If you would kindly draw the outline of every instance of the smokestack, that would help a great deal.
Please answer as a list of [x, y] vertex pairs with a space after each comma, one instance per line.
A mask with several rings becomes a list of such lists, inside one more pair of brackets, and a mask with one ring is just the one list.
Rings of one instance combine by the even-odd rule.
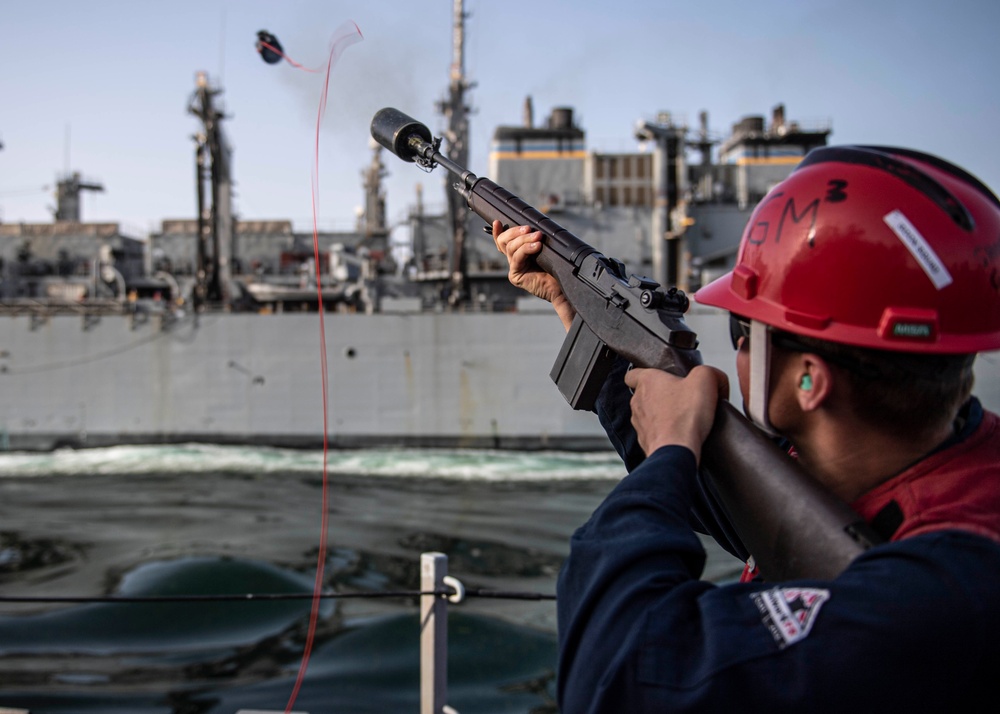
[[785, 118], [784, 111], [785, 109], [783, 104], [778, 104], [773, 108], [772, 121], [772, 125], [771, 129], [773, 133], [782, 134], [785, 132]]
[[529, 94], [525, 99], [523, 110], [523, 123], [525, 128], [533, 128], [533, 108], [531, 96]]

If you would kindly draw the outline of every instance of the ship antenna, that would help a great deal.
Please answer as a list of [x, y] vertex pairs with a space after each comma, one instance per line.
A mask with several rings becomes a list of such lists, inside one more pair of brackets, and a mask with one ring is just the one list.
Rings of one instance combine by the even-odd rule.
[[71, 170], [70, 154], [71, 138], [71, 125], [67, 122], [65, 129], [64, 156], [64, 172], [68, 175]]

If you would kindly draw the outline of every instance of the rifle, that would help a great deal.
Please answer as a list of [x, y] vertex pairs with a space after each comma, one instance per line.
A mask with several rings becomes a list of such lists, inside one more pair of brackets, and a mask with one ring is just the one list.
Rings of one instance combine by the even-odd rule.
[[[607, 257], [510, 192], [486, 178], [480, 178], [439, 152], [441, 138], [434, 138], [428, 128], [395, 108], [385, 108], [374, 114], [370, 134], [390, 152], [429, 171], [439, 164], [459, 179], [452, 187], [465, 198], [469, 208], [490, 224], [498, 219], [505, 228], [527, 224], [544, 235], [536, 260], [540, 267], [555, 277], [577, 314], [549, 374], [573, 409], [591, 410], [617, 354], [637, 367], [657, 368], [682, 376], [702, 362], [697, 339], [682, 318], [690, 303], [684, 293], [674, 288], [665, 289], [650, 278], [627, 274], [624, 264]], [[702, 449], [701, 470], [766, 579], [774, 581], [803, 578], [833, 579], [859, 554], [880, 541], [858, 514], [819, 484], [729, 403], [721, 400], [712, 429]]]

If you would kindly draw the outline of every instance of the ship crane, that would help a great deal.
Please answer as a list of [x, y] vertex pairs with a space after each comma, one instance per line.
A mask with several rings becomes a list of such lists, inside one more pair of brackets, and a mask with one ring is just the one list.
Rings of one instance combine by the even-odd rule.
[[80, 195], [83, 190], [98, 192], [104, 192], [104, 186], [96, 182], [82, 180], [78, 171], [68, 174], [58, 181], [56, 194], [57, 206], [53, 213], [55, 222], [81, 222], [81, 208]]

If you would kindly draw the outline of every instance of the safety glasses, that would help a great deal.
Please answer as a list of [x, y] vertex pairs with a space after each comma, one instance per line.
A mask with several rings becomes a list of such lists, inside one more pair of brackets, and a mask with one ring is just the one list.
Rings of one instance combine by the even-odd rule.
[[[853, 358], [832, 353], [817, 346], [804, 343], [791, 334], [768, 328], [766, 333], [770, 344], [788, 351], [816, 354], [828, 362], [842, 367], [860, 376], [871, 379], [880, 377], [881, 373], [874, 365], [862, 362]], [[730, 335], [732, 343], [734, 349], [739, 349], [742, 340], [742, 345], [749, 348], [751, 333], [751, 320], [747, 318], [730, 312]]]
[[749, 319], [730, 312], [730, 322], [729, 320], [730, 336], [734, 350], [738, 350], [740, 346], [740, 339], [743, 339], [745, 345], [749, 345], [751, 330], [751, 324]]

